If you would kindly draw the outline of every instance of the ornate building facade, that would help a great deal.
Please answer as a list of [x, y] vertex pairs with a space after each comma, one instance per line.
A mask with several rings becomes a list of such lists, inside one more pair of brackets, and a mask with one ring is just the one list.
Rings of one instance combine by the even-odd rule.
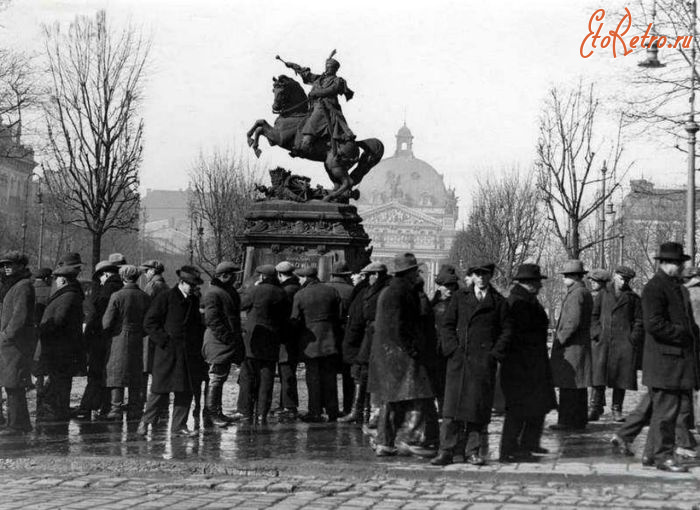
[[408, 251], [415, 254], [423, 268], [427, 291], [430, 295], [434, 289], [434, 277], [442, 263], [446, 262], [455, 237], [458, 214], [457, 200], [454, 189], [445, 187], [443, 176], [430, 165], [413, 154], [413, 134], [404, 123], [396, 135], [396, 148], [393, 156], [383, 159], [365, 178], [359, 186], [360, 196], [357, 205], [365, 229], [372, 240], [372, 260], [384, 262], [391, 269], [394, 256], [399, 252]]

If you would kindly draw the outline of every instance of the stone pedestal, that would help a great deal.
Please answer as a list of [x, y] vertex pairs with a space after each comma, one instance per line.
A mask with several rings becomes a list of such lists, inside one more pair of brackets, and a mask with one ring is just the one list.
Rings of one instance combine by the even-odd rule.
[[246, 249], [243, 277], [245, 281], [255, 276], [254, 271], [257, 266], [264, 264], [271, 264], [275, 265], [281, 261], [286, 260], [300, 267], [315, 265], [318, 269], [320, 280], [329, 280], [332, 264], [341, 261], [347, 262], [351, 270], [357, 271], [369, 263], [371, 249], [366, 248], [371, 241], [362, 225], [356, 207], [348, 204], [328, 203], [315, 200], [303, 203], [283, 200], [266, 200], [253, 204], [246, 217], [246, 227], [244, 233], [238, 239]]

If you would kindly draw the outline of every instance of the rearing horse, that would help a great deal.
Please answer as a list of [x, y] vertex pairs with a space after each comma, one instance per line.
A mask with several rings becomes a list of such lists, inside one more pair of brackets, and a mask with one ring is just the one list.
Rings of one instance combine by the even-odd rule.
[[[302, 154], [298, 152], [302, 136], [301, 129], [308, 115], [308, 98], [302, 86], [295, 80], [285, 75], [281, 75], [277, 78], [273, 78], [273, 91], [274, 97], [272, 111], [278, 115], [273, 127], [264, 119], [257, 120], [247, 134], [248, 143], [253, 149], [257, 157], [260, 157], [259, 139], [261, 135], [266, 138], [271, 146], [279, 146], [291, 152], [292, 156], [322, 162], [329, 177], [334, 185], [334, 189], [322, 200], [331, 201], [348, 196], [352, 188], [360, 183], [363, 178], [383, 157], [384, 147], [381, 141], [375, 138], [357, 141], [352, 140], [337, 145], [335, 153], [332, 149], [330, 135], [326, 135], [314, 140], [310, 151]], [[352, 172], [348, 171], [356, 164]]]

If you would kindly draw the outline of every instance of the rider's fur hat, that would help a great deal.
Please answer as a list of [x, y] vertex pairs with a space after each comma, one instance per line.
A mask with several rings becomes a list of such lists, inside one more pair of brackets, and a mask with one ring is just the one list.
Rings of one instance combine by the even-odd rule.
[[326, 64], [333, 64], [336, 68], [337, 70], [340, 66], [340, 63], [335, 59], [333, 58], [336, 53], [336, 52], [335, 48], [331, 53], [326, 61]]

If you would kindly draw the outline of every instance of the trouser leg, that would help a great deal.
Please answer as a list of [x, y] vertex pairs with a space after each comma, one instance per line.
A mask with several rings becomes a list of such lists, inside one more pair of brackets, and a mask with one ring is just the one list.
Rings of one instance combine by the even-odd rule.
[[321, 358], [320, 369], [320, 378], [322, 406], [325, 408], [328, 418], [332, 421], [338, 418], [339, 412], [339, 407], [337, 385], [336, 360], [331, 356]]
[[475, 455], [479, 455], [479, 450], [482, 444], [482, 437], [488, 433], [488, 424], [483, 424], [471, 422], [466, 422], [466, 444], [465, 451], [467, 456], [474, 454]]
[[653, 448], [652, 452], [654, 460], [658, 464], [672, 457], [675, 441], [675, 435], [676, 423], [680, 409], [682, 391], [658, 389], [651, 389], [652, 410], [650, 427], [648, 440], [652, 440]]
[[297, 382], [297, 364], [292, 362], [279, 363], [280, 381], [280, 390], [281, 406], [286, 409], [291, 409], [295, 410], [298, 408], [299, 402]]
[[124, 388], [120, 387], [111, 387], [110, 390], [110, 411], [108, 417], [115, 419], [122, 416], [122, 413], [124, 401]]
[[311, 416], [320, 416], [322, 412], [321, 370], [320, 359], [310, 359], [306, 361], [306, 380], [308, 395], [308, 414]]
[[599, 415], [603, 414], [606, 403], [605, 394], [605, 386], [595, 386], [590, 388], [590, 411], [595, 413]]
[[520, 446], [522, 450], [532, 451], [533, 450], [540, 447], [540, 444], [544, 426], [545, 419], [545, 415], [539, 415], [541, 416], [526, 417], [524, 420], [524, 424], [520, 440]]
[[72, 381], [72, 377], [59, 370], [49, 372], [49, 381], [45, 401], [46, 406], [51, 414], [53, 418], [60, 420], [68, 419], [70, 410], [70, 394]]
[[12, 429], [24, 431], [31, 431], [31, 426], [26, 396], [26, 388], [6, 388], [7, 400], [7, 426]]
[[348, 414], [351, 410], [354, 399], [355, 391], [355, 385], [351, 373], [351, 366], [345, 363], [341, 363], [342, 390], [343, 394], [342, 409], [344, 414]]
[[260, 380], [258, 391], [258, 407], [257, 414], [265, 420], [271, 407], [274, 383], [275, 366], [275, 362], [271, 361], [259, 361], [259, 382]]
[[465, 427], [464, 422], [444, 417], [440, 429], [440, 450], [454, 455], [455, 454], [464, 453], [464, 442], [466, 438], [464, 437]]
[[190, 392], [175, 392], [174, 400], [173, 413], [171, 424], [171, 430], [176, 431], [182, 429], [187, 428], [187, 420], [194, 393]]
[[227, 363], [222, 364], [210, 364], [208, 373], [209, 381], [205, 398], [205, 407], [209, 413], [209, 414], [218, 416], [222, 411], [222, 399], [223, 387], [229, 375], [231, 365]]
[[400, 426], [404, 421], [407, 409], [405, 402], [392, 402], [383, 404], [379, 415], [379, 419], [377, 429], [377, 444], [383, 446], [394, 447], [397, 432]]
[[248, 417], [253, 416], [254, 410], [254, 397], [256, 390], [256, 374], [254, 364], [254, 360], [248, 358], [244, 360], [241, 366], [239, 374], [239, 390], [237, 408], [238, 412]]
[[151, 392], [147, 399], [141, 421], [147, 424], [155, 424], [161, 412], [163, 401], [169, 402], [169, 393], [155, 393]]
[[513, 454], [520, 449], [520, 437], [525, 424], [524, 418], [511, 412], [506, 411], [504, 419], [500, 448], [500, 456], [504, 456]]
[[567, 427], [578, 428], [584, 428], [587, 423], [587, 389], [578, 389], [560, 388], [560, 395], [558, 423]]
[[614, 388], [612, 395], [612, 408], [621, 411], [623, 406], [624, 398], [626, 393], [625, 389]]
[[690, 429], [693, 427], [692, 391], [683, 391], [680, 396], [680, 406], [675, 428], [675, 437], [676, 445], [683, 448], [694, 449], [698, 446], [696, 440]]
[[627, 416], [625, 422], [617, 431], [618, 436], [628, 443], [632, 443], [646, 425], [650, 424], [652, 406], [650, 392], [645, 393], [640, 401], [633, 411]]

